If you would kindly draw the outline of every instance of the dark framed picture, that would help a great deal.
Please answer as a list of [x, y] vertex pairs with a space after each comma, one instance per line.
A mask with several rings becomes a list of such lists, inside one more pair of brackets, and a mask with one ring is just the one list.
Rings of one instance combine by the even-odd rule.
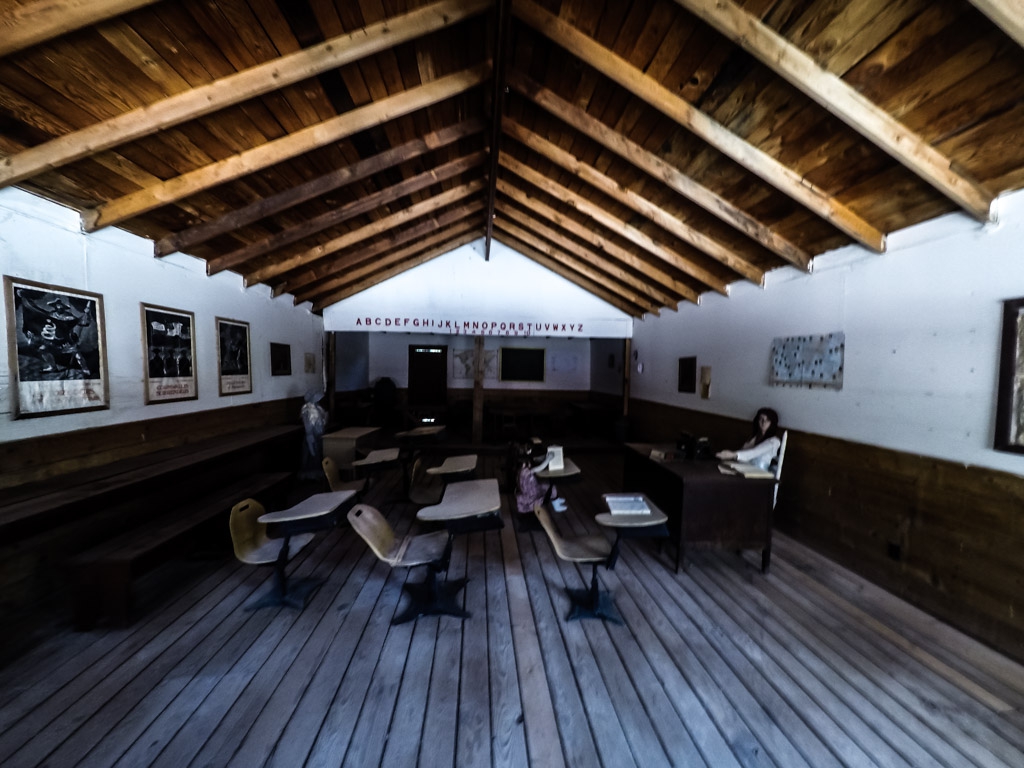
[[270, 353], [271, 375], [274, 376], [291, 375], [292, 371], [291, 366], [291, 356], [290, 345], [281, 343], [270, 342]]
[[1024, 385], [1024, 319], [1024, 298], [1003, 301], [1003, 314], [994, 447], [998, 450], [1024, 453]]
[[219, 394], [223, 396], [228, 395], [252, 393], [252, 385], [249, 330], [249, 323], [222, 318], [216, 318], [218, 349], [219, 383]]
[[195, 366], [195, 324], [194, 313], [142, 303], [141, 310], [145, 392], [145, 404], [194, 399], [198, 398], [197, 376]]
[[697, 360], [695, 356], [691, 356], [678, 359], [678, 392], [683, 393], [696, 393], [697, 389]]
[[4, 276], [11, 378], [12, 411], [15, 418], [21, 418], [109, 408], [109, 383], [106, 358], [103, 301], [99, 294]]

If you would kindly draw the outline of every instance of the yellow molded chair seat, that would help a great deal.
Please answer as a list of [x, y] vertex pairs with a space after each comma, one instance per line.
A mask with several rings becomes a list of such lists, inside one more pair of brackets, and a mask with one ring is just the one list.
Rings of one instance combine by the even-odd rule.
[[363, 539], [378, 558], [393, 568], [427, 565], [429, 576], [421, 583], [406, 582], [403, 588], [411, 597], [411, 604], [391, 621], [396, 625], [426, 615], [448, 615], [463, 618], [470, 616], [455, 599], [466, 583], [466, 578], [438, 584], [437, 577], [438, 572], [447, 570], [451, 547], [451, 538], [446, 531], [407, 536], [399, 539], [391, 526], [377, 508], [361, 504], [355, 506], [348, 512], [347, 517], [352, 529]]
[[325, 457], [322, 461], [322, 465], [329, 487], [332, 492], [351, 490], [355, 491], [357, 495], [362, 493], [366, 489], [367, 481], [365, 478], [361, 478], [349, 481], [343, 480], [341, 476], [340, 470], [333, 458], [329, 457]]
[[257, 520], [266, 511], [261, 503], [251, 498], [237, 503], [231, 510], [229, 524], [235, 556], [239, 561], [251, 565], [275, 565], [275, 583], [271, 593], [245, 608], [250, 611], [262, 607], [286, 605], [298, 608], [303, 607], [309, 594], [320, 583], [309, 580], [300, 580], [289, 585], [285, 570], [288, 561], [314, 538], [314, 533], [303, 533], [280, 539], [270, 538], [267, 534], [267, 526]]
[[545, 505], [541, 503], [534, 506], [534, 513], [548, 537], [557, 556], [562, 560], [575, 563], [588, 563], [592, 565], [592, 576], [589, 588], [581, 589], [567, 589], [572, 606], [566, 620], [573, 620], [583, 618], [599, 618], [622, 624], [621, 619], [608, 593], [600, 590], [597, 574], [598, 565], [607, 564], [614, 546], [601, 533], [571, 538], [564, 538], [558, 531]]

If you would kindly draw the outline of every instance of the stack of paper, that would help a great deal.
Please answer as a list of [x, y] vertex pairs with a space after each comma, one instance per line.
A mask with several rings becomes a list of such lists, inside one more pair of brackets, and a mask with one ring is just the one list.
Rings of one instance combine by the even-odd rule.
[[735, 472], [747, 478], [774, 478], [774, 476], [770, 471], [762, 469], [752, 464], [740, 462], [727, 462], [726, 465]]

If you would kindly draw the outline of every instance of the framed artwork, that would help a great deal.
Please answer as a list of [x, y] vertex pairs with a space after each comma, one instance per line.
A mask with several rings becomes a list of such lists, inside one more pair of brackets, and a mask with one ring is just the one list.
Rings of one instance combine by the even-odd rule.
[[252, 381], [250, 359], [249, 323], [216, 317], [218, 352], [219, 394], [223, 396], [228, 395], [252, 393]]
[[106, 358], [103, 301], [99, 294], [4, 276], [11, 378], [12, 410], [15, 419], [109, 408], [109, 383]]
[[197, 377], [195, 366], [195, 326], [194, 313], [142, 303], [141, 310], [145, 392], [145, 404], [194, 399], [198, 398]]
[[697, 358], [693, 356], [678, 359], [678, 392], [683, 393], [696, 393], [697, 389]]
[[827, 334], [774, 338], [772, 344], [769, 383], [774, 386], [790, 386], [841, 390], [843, 386], [843, 376], [845, 349], [845, 332], [834, 332]]
[[998, 450], [1024, 453], [1024, 297], [1003, 302], [1003, 314], [994, 447]]
[[271, 376], [291, 375], [292, 371], [291, 366], [291, 358], [290, 345], [281, 343], [270, 342], [270, 354]]

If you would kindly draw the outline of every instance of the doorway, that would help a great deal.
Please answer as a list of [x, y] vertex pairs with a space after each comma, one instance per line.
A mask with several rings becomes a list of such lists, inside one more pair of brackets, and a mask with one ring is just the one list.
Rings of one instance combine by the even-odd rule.
[[447, 345], [410, 345], [408, 365], [408, 403], [410, 408], [423, 410], [442, 409], [447, 406], [448, 351]]

